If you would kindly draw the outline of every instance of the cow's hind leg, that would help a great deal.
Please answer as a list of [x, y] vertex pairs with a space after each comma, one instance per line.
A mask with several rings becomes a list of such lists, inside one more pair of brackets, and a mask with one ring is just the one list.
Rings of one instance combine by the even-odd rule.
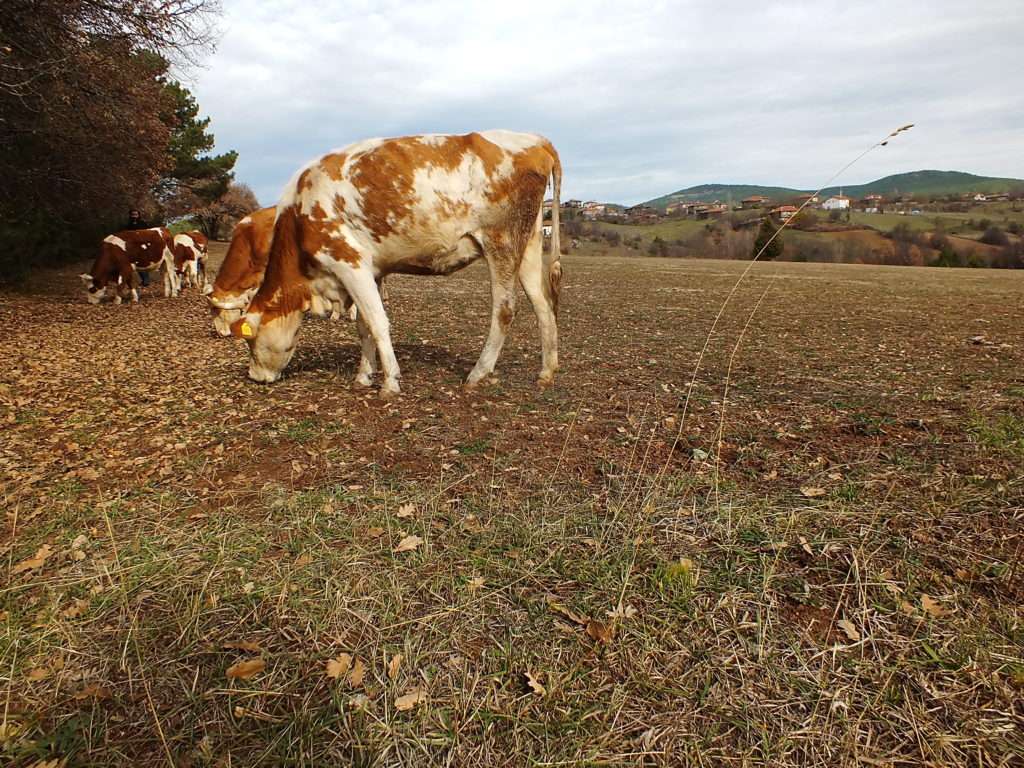
[[492, 301], [492, 313], [489, 333], [480, 357], [466, 380], [466, 385], [472, 387], [492, 373], [503, 346], [509, 328], [514, 318], [516, 297], [515, 290], [516, 261], [512, 250], [502, 235], [492, 238], [484, 250], [490, 270]]
[[[367, 269], [345, 265], [339, 275], [345, 288], [357, 308], [357, 322], [364, 324], [377, 348], [384, 377], [381, 388], [381, 397], [389, 397], [400, 392], [399, 382], [400, 372], [390, 337], [389, 322], [374, 278]], [[363, 358], [356, 381], [360, 384], [366, 383], [364, 363], [369, 362], [364, 344]]]
[[558, 349], [557, 324], [553, 306], [553, 301], [549, 294], [547, 272], [543, 260], [543, 240], [539, 225], [529, 240], [519, 271], [519, 280], [534, 309], [538, 322], [542, 353], [542, 366], [538, 380], [542, 385], [550, 384], [558, 367]]
[[355, 320], [360, 337], [361, 347], [361, 359], [355, 382], [361, 386], [372, 386], [372, 377], [377, 368], [377, 352], [372, 333], [360, 313], [356, 313]]

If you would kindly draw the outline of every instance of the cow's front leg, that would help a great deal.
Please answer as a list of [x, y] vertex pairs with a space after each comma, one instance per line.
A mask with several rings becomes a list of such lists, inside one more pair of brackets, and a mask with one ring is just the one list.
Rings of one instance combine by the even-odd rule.
[[466, 385], [471, 388], [492, 373], [503, 346], [509, 327], [514, 319], [516, 298], [515, 289], [515, 269], [510, 260], [506, 260], [500, 253], [488, 258], [491, 275], [492, 303], [492, 313], [489, 333], [478, 361], [466, 380]]
[[[345, 265], [341, 277], [343, 283], [358, 311], [358, 323], [364, 323], [377, 349], [384, 377], [380, 393], [385, 399], [400, 392], [399, 380], [400, 372], [390, 337], [389, 322], [374, 278], [365, 267], [349, 267]], [[356, 383], [362, 384], [366, 379], [362, 361]], [[364, 345], [364, 360], [367, 358]]]

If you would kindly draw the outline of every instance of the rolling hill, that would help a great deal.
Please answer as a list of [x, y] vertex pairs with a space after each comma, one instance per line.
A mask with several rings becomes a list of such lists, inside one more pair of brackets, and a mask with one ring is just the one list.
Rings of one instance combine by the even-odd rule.
[[[932, 195], [961, 194], [971, 192], [993, 193], [1024, 189], [1024, 180], [1011, 178], [989, 177], [954, 171], [921, 170], [888, 176], [865, 184], [841, 186], [843, 193], [852, 197], [861, 197], [868, 194], [927, 194]], [[680, 190], [648, 201], [646, 205], [664, 209], [669, 203], [677, 201], [714, 200], [738, 202], [746, 196], [762, 195], [777, 201], [784, 200], [809, 191], [786, 187], [736, 184], [704, 184]], [[822, 195], [837, 194], [840, 190], [839, 185], [824, 189]]]

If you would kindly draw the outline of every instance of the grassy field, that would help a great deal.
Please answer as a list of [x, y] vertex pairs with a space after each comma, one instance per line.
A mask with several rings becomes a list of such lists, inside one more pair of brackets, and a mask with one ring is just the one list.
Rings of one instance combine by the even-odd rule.
[[141, 306], [87, 306], [74, 268], [42, 274], [27, 291], [2, 295], [0, 317], [7, 336], [0, 371], [0, 494], [5, 512], [0, 652], [4, 691], [0, 762], [12, 766], [961, 765], [1019, 765], [1022, 738], [1024, 451], [1024, 275], [1003, 271], [771, 263], [755, 265], [714, 328], [713, 320], [747, 263], [568, 257], [560, 322], [563, 368], [553, 388], [535, 389], [539, 355], [533, 316], [523, 301], [493, 383], [473, 393], [460, 387], [487, 332], [486, 270], [479, 264], [448, 278], [391, 280], [393, 334], [404, 375], [402, 397], [387, 403], [351, 386], [359, 351], [352, 325], [310, 319], [285, 380], [268, 387], [248, 382], [243, 343], [213, 337], [203, 301], [193, 293], [172, 301], [147, 288]]
[[619, 233], [623, 238], [639, 236], [649, 243], [657, 236], [669, 242], [684, 238], [701, 231], [711, 222], [692, 219], [666, 219], [650, 224], [623, 224], [604, 222], [593, 222], [593, 225], [602, 230]]

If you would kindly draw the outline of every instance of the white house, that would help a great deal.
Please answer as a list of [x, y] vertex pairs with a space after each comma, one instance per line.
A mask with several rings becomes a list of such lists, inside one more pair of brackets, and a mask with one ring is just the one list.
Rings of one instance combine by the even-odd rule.
[[850, 207], [850, 198], [842, 195], [839, 195], [830, 197], [822, 204], [822, 208], [828, 210], [848, 210]]

